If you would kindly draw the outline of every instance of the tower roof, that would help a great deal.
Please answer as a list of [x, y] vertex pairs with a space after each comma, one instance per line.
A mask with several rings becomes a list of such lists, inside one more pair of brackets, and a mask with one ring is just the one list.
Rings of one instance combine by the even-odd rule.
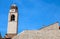
[[11, 7], [11, 9], [18, 9], [16, 4], [12, 4]]
[[16, 4], [12, 4], [12, 6], [16, 6]]

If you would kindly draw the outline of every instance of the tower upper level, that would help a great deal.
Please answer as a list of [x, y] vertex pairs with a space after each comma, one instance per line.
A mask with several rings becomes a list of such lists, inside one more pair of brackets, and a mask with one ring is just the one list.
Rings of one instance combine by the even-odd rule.
[[18, 12], [18, 8], [17, 8], [16, 4], [12, 4], [10, 10], [10, 12]]

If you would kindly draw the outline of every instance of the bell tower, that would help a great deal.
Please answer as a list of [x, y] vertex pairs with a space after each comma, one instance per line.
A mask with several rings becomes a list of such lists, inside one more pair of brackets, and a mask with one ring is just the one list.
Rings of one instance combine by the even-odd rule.
[[17, 35], [18, 31], [18, 6], [17, 8], [16, 4], [12, 4], [9, 12], [8, 19], [8, 25], [6, 37], [8, 38], [12, 38], [13, 36]]

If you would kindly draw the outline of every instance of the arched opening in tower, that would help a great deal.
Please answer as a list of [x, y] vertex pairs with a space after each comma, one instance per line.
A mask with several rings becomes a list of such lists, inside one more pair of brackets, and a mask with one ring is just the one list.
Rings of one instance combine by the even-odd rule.
[[11, 15], [11, 21], [15, 21], [15, 15]]

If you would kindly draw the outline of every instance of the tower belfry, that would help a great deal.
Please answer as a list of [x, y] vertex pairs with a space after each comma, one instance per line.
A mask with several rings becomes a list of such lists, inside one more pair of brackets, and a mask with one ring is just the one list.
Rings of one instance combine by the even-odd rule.
[[18, 6], [17, 8], [16, 4], [12, 4], [9, 12], [8, 18], [8, 22], [7, 35], [6, 34], [7, 38], [11, 38], [16, 35], [17, 35], [18, 31], [17, 27], [18, 29]]

